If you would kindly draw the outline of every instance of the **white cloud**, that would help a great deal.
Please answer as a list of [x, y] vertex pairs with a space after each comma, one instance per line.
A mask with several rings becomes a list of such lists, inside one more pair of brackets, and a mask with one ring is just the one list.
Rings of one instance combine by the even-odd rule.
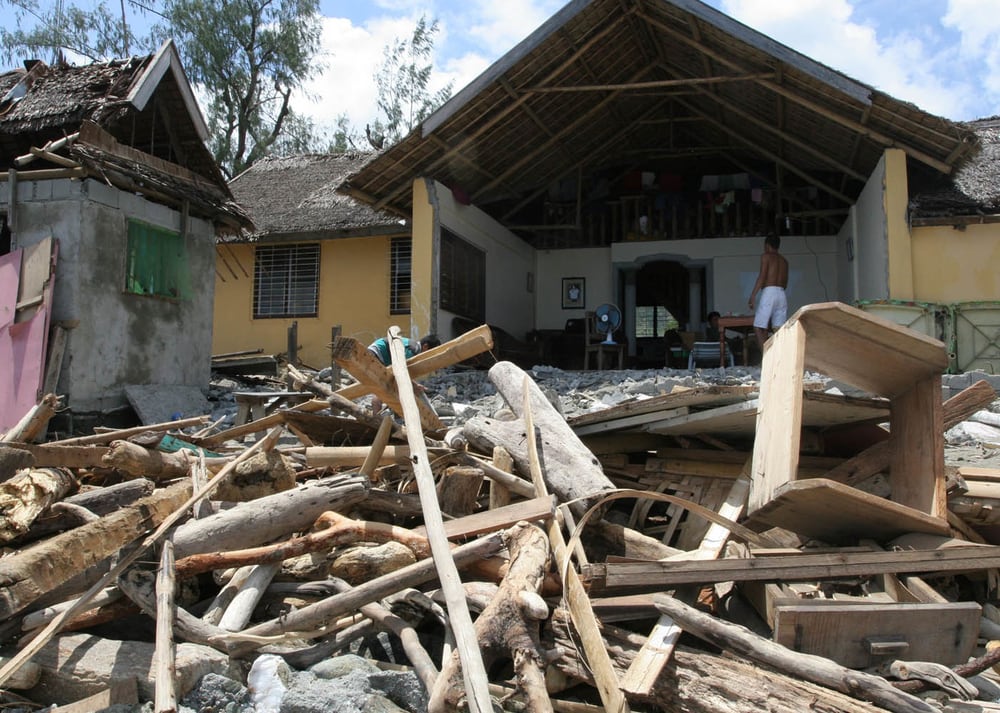
[[985, 111], [983, 115], [993, 115], [1000, 114], [1000, 17], [994, 0], [950, 0], [947, 11], [941, 23], [958, 31], [961, 37], [959, 52], [964, 68], [981, 78], [986, 95], [980, 98]]
[[924, 110], [951, 118], [969, 118], [977, 91], [967, 75], [948, 73], [955, 63], [954, 48], [936, 54], [923, 39], [889, 22], [884, 27], [896, 27], [896, 34], [880, 35], [874, 27], [853, 18], [853, 6], [845, 0], [799, 0], [776, 3], [771, 0], [723, 0], [721, 9], [740, 21], [812, 58], [895, 97], [915, 104]]

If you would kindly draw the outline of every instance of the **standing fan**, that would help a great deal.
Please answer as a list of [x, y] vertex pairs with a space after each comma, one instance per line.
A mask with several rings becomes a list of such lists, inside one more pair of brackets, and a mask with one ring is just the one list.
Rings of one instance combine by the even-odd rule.
[[595, 326], [598, 332], [607, 334], [602, 344], [608, 344], [612, 345], [616, 344], [613, 338], [614, 331], [621, 325], [622, 317], [621, 310], [614, 304], [606, 303], [599, 306], [595, 309]]

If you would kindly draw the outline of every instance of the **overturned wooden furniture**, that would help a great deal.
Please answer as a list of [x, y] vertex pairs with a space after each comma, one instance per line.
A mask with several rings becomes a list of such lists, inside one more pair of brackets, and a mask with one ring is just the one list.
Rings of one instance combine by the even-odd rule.
[[[948, 364], [944, 343], [840, 303], [819, 303], [802, 308], [768, 342], [763, 359], [748, 513], [751, 525], [785, 527], [805, 536], [833, 540], [849, 536], [889, 537], [906, 532], [947, 533], [943, 451], [941, 374]], [[827, 479], [797, 480], [803, 400], [803, 370], [816, 371], [888, 399], [891, 423], [889, 477], [891, 501]]]

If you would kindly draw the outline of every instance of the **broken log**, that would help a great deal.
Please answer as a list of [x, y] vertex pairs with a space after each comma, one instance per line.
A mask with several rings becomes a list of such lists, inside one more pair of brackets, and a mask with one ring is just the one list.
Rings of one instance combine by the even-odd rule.
[[105, 559], [161, 523], [190, 496], [191, 486], [187, 483], [179, 483], [157, 491], [129, 507], [106, 516], [96, 521], [53, 537], [28, 549], [0, 560], [0, 620], [9, 617], [25, 608], [48, 591], [54, 589], [83, 570]]
[[110, 431], [87, 436], [64, 439], [47, 443], [51, 446], [56, 445], [61, 446], [107, 444], [116, 440], [124, 440], [130, 437], [149, 432], [164, 432], [174, 429], [180, 429], [185, 427], [204, 424], [209, 421], [209, 416], [198, 416], [166, 422]]
[[34, 468], [21, 471], [18, 475], [0, 484], [0, 542], [9, 542], [26, 533], [38, 516], [77, 488], [77, 481], [71, 472], [62, 468]]
[[[474, 626], [479, 646], [483, 653], [484, 664], [488, 667], [500, 660], [512, 660], [518, 686], [526, 700], [528, 710], [541, 712], [552, 709], [546, 689], [544, 671], [549, 658], [540, 641], [539, 622], [548, 618], [548, 609], [539, 592], [549, 561], [549, 548], [545, 533], [537, 527], [520, 522], [505, 533], [510, 559], [510, 565], [496, 595], [478, 617]], [[464, 693], [461, 677], [460, 662], [455, 651], [444, 665], [427, 707], [430, 713], [440, 713], [457, 709]]]
[[20, 421], [4, 434], [0, 434], [0, 441], [31, 443], [45, 430], [49, 421], [55, 414], [60, 405], [60, 398], [53, 394], [46, 394], [29, 412], [22, 417]]
[[[380, 599], [404, 588], [416, 586], [437, 579], [437, 573], [434, 562], [428, 558], [415, 564], [355, 587], [349, 591], [331, 597], [288, 613], [279, 618], [258, 624], [245, 630], [242, 634], [248, 638], [229, 646], [229, 653], [236, 658], [250, 654], [262, 645], [265, 638], [278, 636], [293, 632], [302, 638], [313, 638], [323, 635], [322, 627], [339, 617], [356, 609], [360, 606]], [[496, 555], [503, 547], [501, 533], [493, 533], [451, 550], [450, 555], [457, 568], [466, 568], [475, 561]]]
[[178, 527], [172, 536], [178, 560], [200, 553], [240, 549], [279, 539], [291, 533], [309, 530], [317, 518], [328, 510], [343, 510], [364, 500], [370, 487], [366, 478], [349, 474], [339, 474], [308, 483], [299, 487], [239, 504], [231, 508], [197, 520], [189, 521]]
[[[546, 487], [564, 503], [570, 503], [574, 515], [581, 516], [600, 495], [615, 490], [615, 486], [605, 474], [599, 462], [526, 373], [511, 362], [499, 362], [489, 369], [489, 378], [512, 410], [520, 419], [524, 417], [524, 396], [527, 391], [539, 437], [539, 458]], [[491, 453], [495, 447], [502, 446], [511, 454], [520, 472], [529, 473], [530, 467], [524, 423], [519, 421], [507, 422], [478, 417], [469, 420], [464, 426], [463, 432], [469, 442], [484, 452]]]
[[[695, 713], [801, 713], [806, 709], [811, 713], [873, 713], [871, 704], [856, 700], [846, 695], [807, 681], [803, 681], [729, 655], [723, 656], [679, 645], [659, 677], [651, 694], [647, 698], [629, 697], [638, 702], [657, 705], [657, 710]], [[592, 675], [580, 658], [575, 639], [569, 630], [569, 612], [558, 608], [553, 614], [550, 629], [546, 633], [551, 634], [564, 655], [553, 662], [553, 666], [570, 679], [594, 684]], [[647, 637], [605, 623], [601, 629], [616, 670], [625, 671]]]
[[726, 651], [731, 651], [797, 677], [872, 703], [895, 713], [934, 713], [939, 709], [914, 696], [901, 692], [881, 677], [843, 667], [827, 658], [796, 652], [755, 634], [744, 627], [726, 622], [671, 597], [658, 594], [653, 596], [653, 603], [659, 611], [677, 622], [686, 631]]
[[156, 451], [126, 440], [116, 440], [111, 442], [101, 461], [104, 467], [112, 468], [134, 477], [144, 477], [157, 482], [186, 477], [194, 458], [185, 450], [179, 450], [171, 453]]
[[177, 708], [177, 698], [174, 685], [176, 654], [174, 646], [173, 623], [175, 616], [174, 581], [174, 560], [172, 543], [166, 541], [162, 547], [159, 570], [157, 574], [155, 587], [157, 604], [155, 649], [154, 654], [155, 666], [154, 713], [174, 713]]

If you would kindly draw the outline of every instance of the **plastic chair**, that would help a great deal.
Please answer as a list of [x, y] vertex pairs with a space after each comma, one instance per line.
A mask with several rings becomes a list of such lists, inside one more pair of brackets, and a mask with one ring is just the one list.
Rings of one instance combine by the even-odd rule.
[[[719, 362], [719, 343], [716, 341], [701, 341], [693, 343], [688, 360], [688, 369], [693, 370], [699, 362], [706, 362], [711, 366], [717, 366]], [[728, 344], [725, 347], [725, 360], [729, 367], [734, 366], [734, 359]]]

